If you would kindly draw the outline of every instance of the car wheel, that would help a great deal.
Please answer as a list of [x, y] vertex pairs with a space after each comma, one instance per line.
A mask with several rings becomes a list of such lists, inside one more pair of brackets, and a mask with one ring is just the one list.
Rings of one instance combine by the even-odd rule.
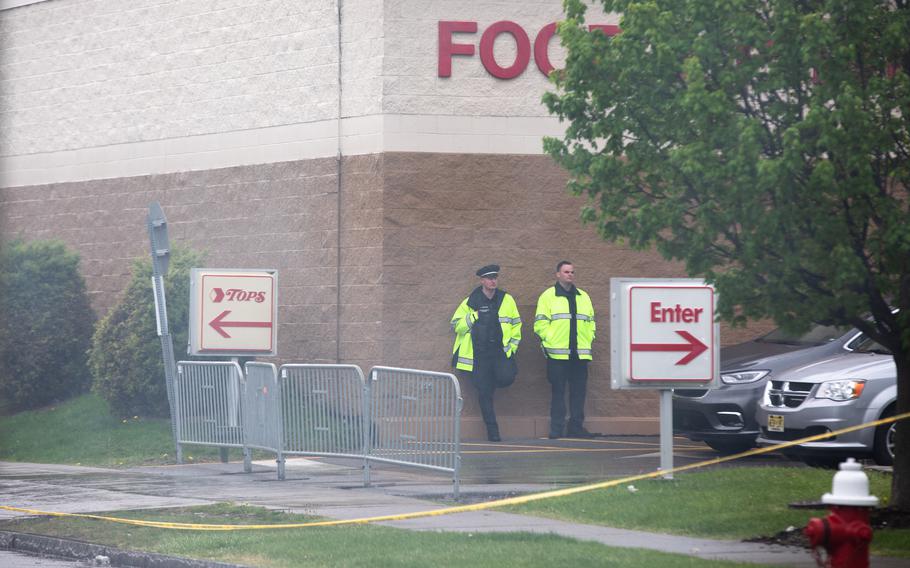
[[[887, 466], [893, 465], [894, 459], [896, 422], [891, 423], [878, 426], [875, 433], [873, 455], [875, 461], [878, 465]], [[887, 418], [893, 415], [893, 410], [889, 410], [883, 414], [882, 418]]]
[[843, 460], [835, 457], [817, 456], [802, 456], [801, 459], [804, 463], [810, 467], [826, 469], [837, 469], [839, 465]]
[[705, 440], [705, 443], [714, 450], [723, 455], [729, 455], [744, 452], [755, 447], [754, 443], [739, 441], [729, 441]]

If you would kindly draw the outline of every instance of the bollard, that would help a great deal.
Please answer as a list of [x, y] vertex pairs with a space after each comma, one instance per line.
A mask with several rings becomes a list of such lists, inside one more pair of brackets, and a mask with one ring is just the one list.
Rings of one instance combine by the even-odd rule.
[[[869, 568], [869, 545], [873, 536], [870, 521], [870, 510], [878, 504], [878, 498], [869, 494], [869, 479], [862, 470], [862, 466], [852, 458], [848, 458], [846, 462], [841, 463], [832, 483], [832, 493], [827, 493], [822, 496], [822, 503], [831, 505], [829, 514], [823, 519], [811, 518], [804, 532], [813, 548], [823, 547], [826, 551], [831, 568]], [[820, 566], [824, 566], [817, 555]]]

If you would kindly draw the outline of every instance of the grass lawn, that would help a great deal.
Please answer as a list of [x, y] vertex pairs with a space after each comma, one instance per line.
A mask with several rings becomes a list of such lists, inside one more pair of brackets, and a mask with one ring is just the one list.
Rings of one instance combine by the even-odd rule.
[[[576, 567], [638, 567], [645, 566], [705, 568], [743, 566], [737, 563], [705, 560], [686, 556], [634, 549], [616, 548], [554, 536], [524, 533], [480, 534], [417, 532], [378, 526], [357, 526], [224, 532], [197, 532], [133, 526], [81, 519], [50, 518], [22, 520], [0, 524], [0, 528], [90, 541], [120, 548], [267, 567], [355, 567], [372, 568], [377, 566], [416, 567], [436, 566], [476, 568], [499, 568], [503, 566], [551, 567], [555, 564]], [[172, 510], [155, 510], [120, 512], [116, 516], [149, 520], [222, 524], [256, 524], [305, 522], [313, 518], [245, 506], [220, 505]]]
[[[0, 460], [42, 463], [74, 464], [105, 467], [121, 467], [148, 464], [173, 464], [175, 449], [169, 420], [136, 416], [122, 417], [112, 416], [106, 401], [95, 395], [87, 394], [44, 409], [0, 417]], [[210, 461], [218, 459], [219, 449], [188, 445], [183, 451], [187, 461], [203, 460]], [[239, 456], [240, 450], [231, 450]]]
[[[831, 491], [833, 471], [810, 468], [751, 467], [747, 468], [722, 468], [678, 474], [674, 480], [653, 479], [634, 483], [634, 493], [625, 486], [587, 492], [560, 498], [543, 500], [508, 508], [512, 512], [550, 517], [575, 522], [666, 533], [726, 539], [743, 539], [761, 536], [772, 536], [789, 527], [803, 528], [810, 517], [821, 517], [827, 514], [826, 510], [790, 509], [787, 504], [796, 502], [819, 501], [824, 493]], [[873, 553], [910, 557], [910, 529], [876, 530], [872, 546]], [[891, 476], [868, 470], [871, 494], [883, 497], [890, 495]]]

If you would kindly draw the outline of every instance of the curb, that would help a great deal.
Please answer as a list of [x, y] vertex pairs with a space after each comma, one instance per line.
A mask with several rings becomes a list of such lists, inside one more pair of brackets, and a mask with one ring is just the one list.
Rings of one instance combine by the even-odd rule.
[[0, 530], [0, 549], [22, 552], [37, 555], [76, 560], [92, 564], [97, 556], [109, 557], [110, 566], [129, 568], [247, 568], [241, 565], [171, 556], [154, 553], [120, 549], [81, 541], [24, 533]]

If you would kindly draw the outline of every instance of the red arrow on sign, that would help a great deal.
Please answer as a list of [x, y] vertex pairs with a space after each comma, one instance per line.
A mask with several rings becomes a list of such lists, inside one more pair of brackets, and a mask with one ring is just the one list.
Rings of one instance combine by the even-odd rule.
[[675, 363], [678, 365], [685, 365], [709, 348], [698, 339], [689, 333], [685, 331], [676, 330], [675, 332], [688, 342], [684, 344], [655, 344], [635, 343], [631, 344], [631, 351], [671, 352], [676, 351], [688, 351], [688, 354]]
[[224, 321], [227, 316], [231, 313], [231, 310], [225, 310], [211, 321], [208, 323], [212, 328], [224, 338], [232, 338], [223, 328], [228, 327], [266, 328], [272, 328], [272, 322], [254, 322]]

